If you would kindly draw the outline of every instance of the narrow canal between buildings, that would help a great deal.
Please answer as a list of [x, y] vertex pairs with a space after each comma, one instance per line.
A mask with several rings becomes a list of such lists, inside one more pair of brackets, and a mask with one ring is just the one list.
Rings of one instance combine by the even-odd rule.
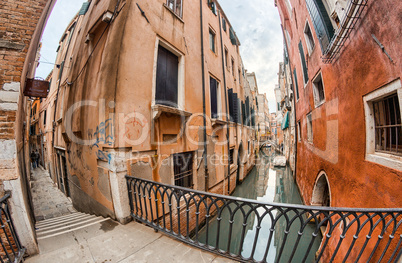
[[[232, 196], [240, 197], [264, 202], [268, 202], [296, 204], [302, 204], [302, 200], [297, 186], [294, 181], [292, 171], [289, 166], [281, 168], [274, 167], [272, 163], [274, 155], [267, 150], [259, 153], [259, 160], [254, 168], [250, 172], [245, 180], [241, 184], [237, 186]], [[277, 258], [280, 252], [283, 239], [287, 238], [279, 262], [288, 262], [294, 249], [294, 245], [298, 237], [300, 226], [298, 222], [293, 223], [289, 230], [289, 234], [285, 237], [286, 228], [287, 226], [286, 221], [283, 217], [275, 225], [274, 237], [270, 245], [266, 260], [269, 262], [278, 262]], [[258, 222], [257, 216], [250, 216], [247, 221], [246, 231], [242, 251], [239, 250], [243, 228], [243, 218], [238, 212], [233, 221], [232, 237], [230, 241], [230, 253], [241, 254], [245, 259], [251, 256], [254, 240], [256, 234]], [[255, 252], [253, 256], [255, 260], [259, 261], [263, 260], [266, 250], [270, 233], [271, 220], [266, 220], [261, 223], [261, 228], [259, 234]], [[304, 230], [296, 251], [291, 262], [301, 262], [310, 243], [312, 235], [315, 230], [314, 224], [307, 226]], [[228, 247], [228, 239], [229, 225], [221, 223], [229, 221], [229, 213], [226, 208], [222, 215], [220, 230], [219, 248], [226, 251]], [[209, 223], [208, 245], [216, 246], [216, 235], [211, 233], [216, 233], [218, 226], [216, 216]], [[311, 249], [306, 262], [314, 262], [315, 254], [319, 247], [321, 240], [321, 234], [319, 234], [312, 245]], [[199, 241], [205, 244], [207, 234], [205, 226], [199, 233]]]

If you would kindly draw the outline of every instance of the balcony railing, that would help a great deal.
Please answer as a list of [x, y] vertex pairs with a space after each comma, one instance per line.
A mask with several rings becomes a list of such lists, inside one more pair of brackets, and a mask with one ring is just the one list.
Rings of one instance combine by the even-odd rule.
[[355, 27], [357, 22], [361, 17], [364, 9], [367, 5], [368, 0], [350, 0], [346, 9], [345, 15], [341, 22], [341, 26], [337, 29], [328, 46], [326, 49], [322, 58], [324, 63], [330, 63], [333, 61], [337, 54], [339, 54], [347, 39], [349, 38], [352, 31]]
[[369, 209], [322, 207], [260, 202], [252, 200], [220, 195], [149, 181], [127, 176], [127, 183], [132, 218], [193, 246], [242, 262], [312, 262], [398, 262], [402, 253], [402, 209]]
[[11, 195], [7, 194], [0, 199], [0, 258], [0, 262], [19, 262], [23, 260], [23, 256], [26, 250], [21, 244], [18, 238], [10, 213], [8, 205], [8, 200]]

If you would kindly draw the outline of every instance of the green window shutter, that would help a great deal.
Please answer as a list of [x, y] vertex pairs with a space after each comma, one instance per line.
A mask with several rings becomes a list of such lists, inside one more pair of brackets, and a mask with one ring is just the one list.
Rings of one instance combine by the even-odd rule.
[[314, 25], [315, 31], [321, 47], [322, 53], [324, 53], [328, 46], [334, 34], [335, 30], [333, 27], [329, 16], [322, 1], [323, 0], [306, 0], [307, 8]]
[[283, 120], [282, 119], [281, 129], [284, 130], [288, 128], [289, 126], [289, 112], [286, 112], [286, 113]]
[[79, 15], [85, 15], [88, 10], [90, 3], [91, 2], [84, 2], [79, 12]]
[[302, 43], [300, 40], [298, 47], [299, 47], [299, 51], [301, 58], [303, 72], [304, 78], [304, 84], [306, 84], [307, 83], [309, 78], [308, 77], [307, 66], [305, 58], [304, 50], [303, 49]]
[[229, 31], [231, 43], [234, 45], [237, 45], [237, 41], [233, 28], [231, 27]]
[[294, 81], [296, 96], [297, 101], [299, 98], [299, 94], [298, 83], [296, 71], [296, 68], [294, 68], [293, 74], [294, 78]]

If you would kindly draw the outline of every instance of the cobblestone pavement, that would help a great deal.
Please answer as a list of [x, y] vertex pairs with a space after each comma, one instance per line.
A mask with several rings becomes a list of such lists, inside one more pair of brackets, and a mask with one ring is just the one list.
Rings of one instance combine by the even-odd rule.
[[35, 219], [39, 221], [73, 213], [77, 211], [73, 207], [71, 202], [57, 187], [53, 182], [49, 174], [46, 170], [41, 167], [32, 169], [31, 182], [31, 188], [33, 203]]

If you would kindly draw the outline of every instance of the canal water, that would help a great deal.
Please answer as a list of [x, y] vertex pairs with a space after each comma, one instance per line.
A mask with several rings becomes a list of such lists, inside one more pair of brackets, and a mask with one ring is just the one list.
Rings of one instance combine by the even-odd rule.
[[[292, 172], [289, 166], [281, 168], [273, 167], [272, 162], [275, 155], [265, 150], [259, 153], [259, 160], [242, 184], [237, 186], [232, 196], [256, 200], [263, 202], [276, 203], [302, 204], [302, 200], [296, 184], [295, 184]], [[239, 254], [248, 259], [251, 255], [254, 241], [257, 231], [258, 220], [257, 216], [251, 216], [247, 221], [246, 232], [242, 251], [239, 251], [242, 231], [244, 231], [243, 216], [238, 212], [233, 221], [232, 236], [230, 244], [230, 253]], [[286, 223], [284, 217], [276, 223], [274, 234], [267, 256], [267, 262], [278, 262], [278, 256], [282, 246], [282, 242], [285, 237]], [[263, 220], [259, 232], [258, 240], [253, 258], [258, 261], [263, 260], [266, 249], [268, 243], [271, 225], [271, 220]], [[289, 229], [285, 244], [279, 262], [289, 262], [295, 243], [298, 237], [298, 232], [301, 224], [295, 221]], [[310, 243], [312, 235], [315, 229], [313, 225], [307, 225], [303, 232], [303, 234], [295, 254], [292, 259], [292, 262], [301, 262]], [[223, 211], [220, 227], [219, 248], [227, 252], [229, 225], [223, 222], [229, 222], [230, 215], [227, 209]], [[216, 245], [217, 222], [216, 217], [211, 219], [208, 228], [208, 244], [212, 246]], [[306, 262], [314, 262], [315, 254], [319, 247], [322, 238], [320, 234], [314, 241]], [[205, 244], [207, 233], [205, 227], [199, 231], [199, 241]], [[288, 215], [293, 217], [294, 213]]]

